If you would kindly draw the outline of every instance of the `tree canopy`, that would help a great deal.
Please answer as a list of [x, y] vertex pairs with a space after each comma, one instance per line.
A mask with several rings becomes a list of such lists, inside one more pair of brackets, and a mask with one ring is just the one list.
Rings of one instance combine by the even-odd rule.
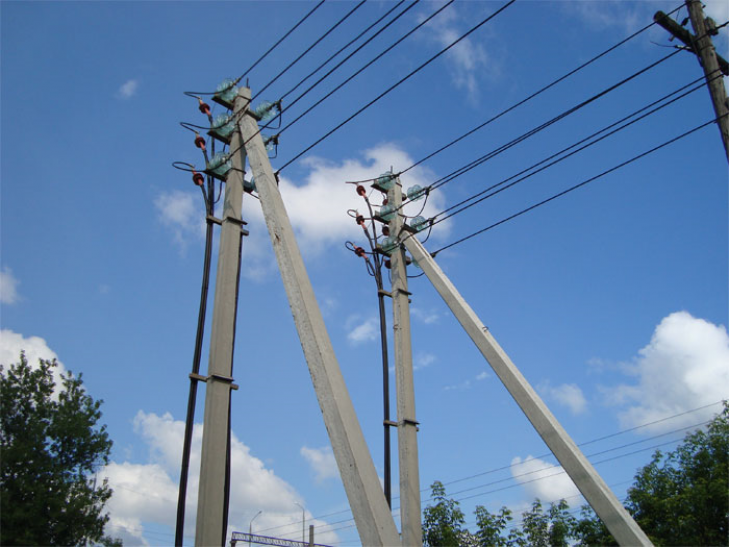
[[[656, 546], [706, 546], [729, 545], [729, 405], [725, 401], [723, 411], [710, 422], [707, 428], [688, 434], [675, 450], [666, 454], [656, 450], [649, 463], [638, 471], [625, 503], [627, 510]], [[436, 505], [425, 507], [423, 524], [424, 538], [428, 545], [549, 547], [618, 545], [605, 526], [588, 506], [583, 507], [579, 518], [573, 515], [564, 499], [545, 507], [539, 499], [533, 502], [531, 509], [523, 513], [521, 523], [514, 525], [511, 510], [503, 506], [496, 515], [480, 505], [475, 510], [477, 532], [471, 533], [463, 527], [465, 520], [456, 500], [447, 499], [444, 486], [438, 481], [432, 487]]]
[[104, 425], [99, 424], [102, 400], [96, 401], [85, 392], [81, 375], [61, 374], [60, 386], [56, 386], [52, 372], [58, 365], [56, 361], [39, 360], [39, 366], [33, 369], [22, 352], [18, 363], [6, 368], [0, 364], [0, 498], [2, 508], [2, 525], [0, 529], [0, 542], [4, 545], [78, 545], [90, 542], [113, 542], [104, 536], [104, 527], [110, 517], [101, 513], [112, 492], [105, 479], [98, 485], [94, 473], [108, 462], [112, 443]]

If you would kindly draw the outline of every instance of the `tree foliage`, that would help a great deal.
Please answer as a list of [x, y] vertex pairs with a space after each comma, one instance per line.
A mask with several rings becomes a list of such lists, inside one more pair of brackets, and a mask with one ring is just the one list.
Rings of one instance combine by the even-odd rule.
[[104, 425], [99, 425], [101, 400], [96, 401], [88, 395], [83, 387], [81, 375], [62, 374], [58, 389], [52, 376], [58, 362], [41, 360], [37, 368], [30, 368], [23, 352], [19, 362], [6, 369], [0, 364], [0, 500], [2, 507], [2, 525], [0, 529], [0, 542], [4, 545], [78, 545], [90, 542], [110, 542], [104, 535], [104, 527], [109, 517], [101, 513], [112, 492], [105, 479], [100, 486], [92, 476], [102, 465], [107, 464], [112, 444]]
[[447, 498], [445, 488], [441, 482], [437, 481], [432, 484], [432, 497], [437, 503], [433, 506], [429, 506], [424, 510], [423, 525], [423, 542], [425, 546], [434, 547], [458, 547], [460, 544], [459, 540], [465, 520], [464, 513], [460, 510], [458, 502]]
[[[680, 545], [705, 546], [729, 545], [729, 406], [725, 401], [723, 411], [711, 421], [707, 428], [687, 435], [679, 446], [670, 453], [655, 452], [650, 462], [638, 471], [626, 501], [626, 508], [656, 546]], [[464, 528], [464, 518], [457, 501], [447, 499], [443, 485], [437, 481], [433, 486], [433, 497], [437, 502], [436, 507], [427, 507], [424, 512], [424, 536], [430, 546], [441, 545], [520, 547], [604, 546], [617, 544], [605, 526], [589, 507], [583, 507], [579, 518], [573, 516], [566, 501], [562, 500], [545, 508], [538, 499], [533, 502], [531, 509], [523, 513], [521, 523], [514, 525], [511, 511], [504, 506], [495, 515], [480, 505], [475, 510], [477, 531], [472, 534]]]

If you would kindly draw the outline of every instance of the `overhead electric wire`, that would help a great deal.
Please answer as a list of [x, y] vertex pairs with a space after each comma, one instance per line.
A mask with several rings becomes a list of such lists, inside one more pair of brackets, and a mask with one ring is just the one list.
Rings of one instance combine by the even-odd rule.
[[[345, 50], [349, 48], [354, 43], [392, 13], [396, 9], [405, 2], [405, 0], [401, 0], [391, 8], [351, 40], [330, 56], [316, 68], [280, 97], [281, 101], [289, 95], [305, 82]], [[396, 18], [400, 18], [399, 14]]]
[[428, 188], [432, 190], [439, 188], [466, 173], [533, 136], [554, 124], [605, 96], [666, 61], [679, 53], [679, 51], [675, 51], [634, 73], [573, 107], [567, 110], [507, 143], [485, 154], [454, 171], [431, 184]]
[[261, 88], [251, 100], [253, 100], [259, 96], [289, 70], [293, 66], [313, 49], [330, 34], [353, 14], [365, 4], [368, 0], [362, 0], [341, 18], [323, 34], [312, 44], [282, 70], [271, 80]]
[[320, 2], [315, 6], [275, 43], [260, 57], [240, 76], [236, 79], [234, 85], [236, 85], [251, 71], [291, 34], [315, 12], [323, 5], [326, 0], [320, 0]]
[[[477, 126], [465, 133], [433, 152], [422, 158], [399, 173], [402, 174], [414, 168], [461, 141], [486, 126], [497, 120], [506, 114], [519, 107], [575, 74], [628, 42], [656, 24], [655, 20], [614, 45], [607, 49], [560, 77], [518, 102], [514, 104]], [[676, 8], [666, 15], [670, 15], [683, 7], [683, 4]]]
[[369, 102], [302, 151], [277, 170], [279, 172], [330, 136], [357, 116], [363, 112], [428, 65], [485, 24], [491, 20], [507, 8], [513, 4], [516, 0], [509, 0], [509, 1], [458, 38], [422, 64], [384, 91], [374, 99]]
[[453, 247], [522, 215], [563, 196], [583, 187], [592, 182], [599, 179], [608, 174], [613, 172], [669, 145], [674, 143], [716, 122], [719, 118], [714, 118], [665, 142], [611, 168], [581, 182], [569, 188], [503, 219], [443, 247], [430, 254], [434, 257], [442, 251]]
[[[670, 415], [629, 428], [624, 429], [610, 434], [577, 444], [581, 447], [592, 444], [662, 423], [718, 405], [723, 402], [720, 400], [682, 412]], [[511, 464], [501, 467], [492, 469], [465, 477], [443, 482], [444, 486], [454, 484], [496, 472], [511, 469]], [[318, 520], [347, 513], [351, 513], [351, 510], [343, 510], [312, 517]], [[275, 530], [289, 526], [300, 525], [302, 521], [300, 520], [289, 524], [275, 526], [262, 530], [263, 532]], [[528, 462], [537, 459], [554, 456], [550, 452], [525, 460], [522, 463]], [[340, 523], [354, 520], [350, 518], [335, 522]], [[630, 446], [635, 443], [627, 443], [618, 447]], [[423, 488], [420, 492], [427, 492], [430, 488]], [[674, 433], [686, 428], [678, 428], [673, 431]], [[652, 439], [648, 438], [642, 441], [644, 442]], [[398, 509], [394, 507], [393, 512]]]
[[[640, 121], [698, 90], [703, 87], [703, 76], [648, 105], [584, 138], [577, 142], [559, 151], [521, 171], [441, 211], [434, 216], [432, 224], [437, 224], [468, 209], [473, 206], [484, 201], [513, 186], [600, 142], [610, 136]], [[690, 89], [634, 119], [634, 117], [661, 102], [687, 89]], [[547, 164], [547, 162], [574, 148], [573, 151]], [[580, 145], [601, 134], [605, 134], [582, 146]], [[458, 209], [449, 215], [441, 216], [454, 209]], [[625, 121], [630, 120], [622, 126], [614, 128]], [[504, 186], [508, 181], [512, 181], [509, 185]], [[515, 180], [512, 180], [524, 174], [524, 176]], [[613, 130], [606, 133], [609, 129]]]
[[[281, 115], [290, 109], [302, 98], [317, 86], [325, 79], [340, 67], [344, 63], [386, 29], [416, 5], [421, 0], [415, 0], [397, 15], [346, 57], [302, 93], [298, 97], [281, 109]], [[279, 131], [279, 135], [285, 130], [295, 123], [348, 82], [378, 59], [385, 53], [381, 53], [366, 65], [337, 86], [334, 90], [329, 92], [323, 99], [321, 99], [297, 118]], [[258, 129], [256, 133], [243, 143], [241, 144], [241, 148], [246, 145], [249, 141], [269, 126], [265, 125]], [[387, 49], [390, 49], [403, 40], [402, 38]], [[441, 8], [438, 12], [448, 6], [446, 5]], [[449, 4], [453, 2], [455, 0], [450, 0]], [[283, 96], [279, 101], [283, 101]], [[237, 111], [234, 115], [239, 115]]]
[[[298, 102], [347, 61], [367, 45], [404, 15], [418, 4], [420, 0], [415, 0], [403, 10], [349, 54], [293, 100], [287, 104], [286, 109], [289, 109]], [[328, 94], [327, 97], [350, 81], [360, 73], [382, 57], [385, 54], [395, 47], [416, 30], [425, 23], [421, 23], [404, 36], [399, 39], [370, 61], [343, 82], [333, 91]], [[449, 0], [449, 2], [434, 13], [437, 14], [455, 0]], [[321, 100], [306, 111], [307, 113], [321, 102]], [[299, 118], [289, 124], [289, 126], [296, 122]], [[429, 19], [433, 17], [432, 14]]]

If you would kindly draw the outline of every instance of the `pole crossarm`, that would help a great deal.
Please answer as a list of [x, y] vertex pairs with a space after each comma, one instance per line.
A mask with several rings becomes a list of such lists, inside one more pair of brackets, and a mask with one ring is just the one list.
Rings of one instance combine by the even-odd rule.
[[255, 118], [248, 111], [238, 122], [259, 196], [262, 209], [291, 309], [333, 450], [362, 544], [369, 546], [392, 546], [401, 544], [398, 531], [381, 487], [377, 473], [354, 409], [296, 240], [291, 223], [279, 191]]
[[619, 544], [627, 546], [652, 546], [650, 540], [628, 513], [610, 489], [521, 373], [456, 289], [421, 243], [414, 237], [407, 237], [404, 242], [407, 248], [485, 358], [574, 483]]
[[230, 543], [231, 547], [235, 547], [236, 543], [242, 542], [259, 545], [267, 545], [281, 547], [330, 547], [325, 545], [273, 537], [265, 536], [242, 532], [233, 532]]

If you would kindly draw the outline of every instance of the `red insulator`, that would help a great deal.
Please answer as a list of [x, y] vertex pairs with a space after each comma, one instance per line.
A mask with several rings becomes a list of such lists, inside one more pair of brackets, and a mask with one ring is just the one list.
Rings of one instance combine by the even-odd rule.
[[194, 142], [196, 146], [204, 151], [205, 151], [206, 143], [205, 139], [199, 135], [197, 135]]
[[355, 219], [357, 224], [363, 227], [364, 227], [365, 223], [365, 219], [363, 215], [357, 215]]
[[204, 182], [204, 178], [203, 175], [197, 172], [193, 172], [192, 181], [198, 186], [203, 186]]
[[208, 104], [199, 99], [199, 108], [200, 112], [204, 114], [209, 116], [211, 113], [210, 108]]
[[357, 194], [362, 197], [365, 197], [367, 193], [367, 191], [364, 186], [360, 185], [359, 184], [356, 188]]
[[354, 251], [357, 256], [367, 258], [365, 250], [361, 247], [355, 247]]
[[384, 236], [389, 236], [390, 232], [389, 227], [387, 226], [383, 226], [382, 228], [382, 232]]
[[387, 269], [391, 269], [391, 261], [390, 259], [386, 259], [384, 263], [384, 264]]
[[382, 203], [383, 206], [388, 204], [388, 200], [386, 197], [383, 201], [383, 205]]

